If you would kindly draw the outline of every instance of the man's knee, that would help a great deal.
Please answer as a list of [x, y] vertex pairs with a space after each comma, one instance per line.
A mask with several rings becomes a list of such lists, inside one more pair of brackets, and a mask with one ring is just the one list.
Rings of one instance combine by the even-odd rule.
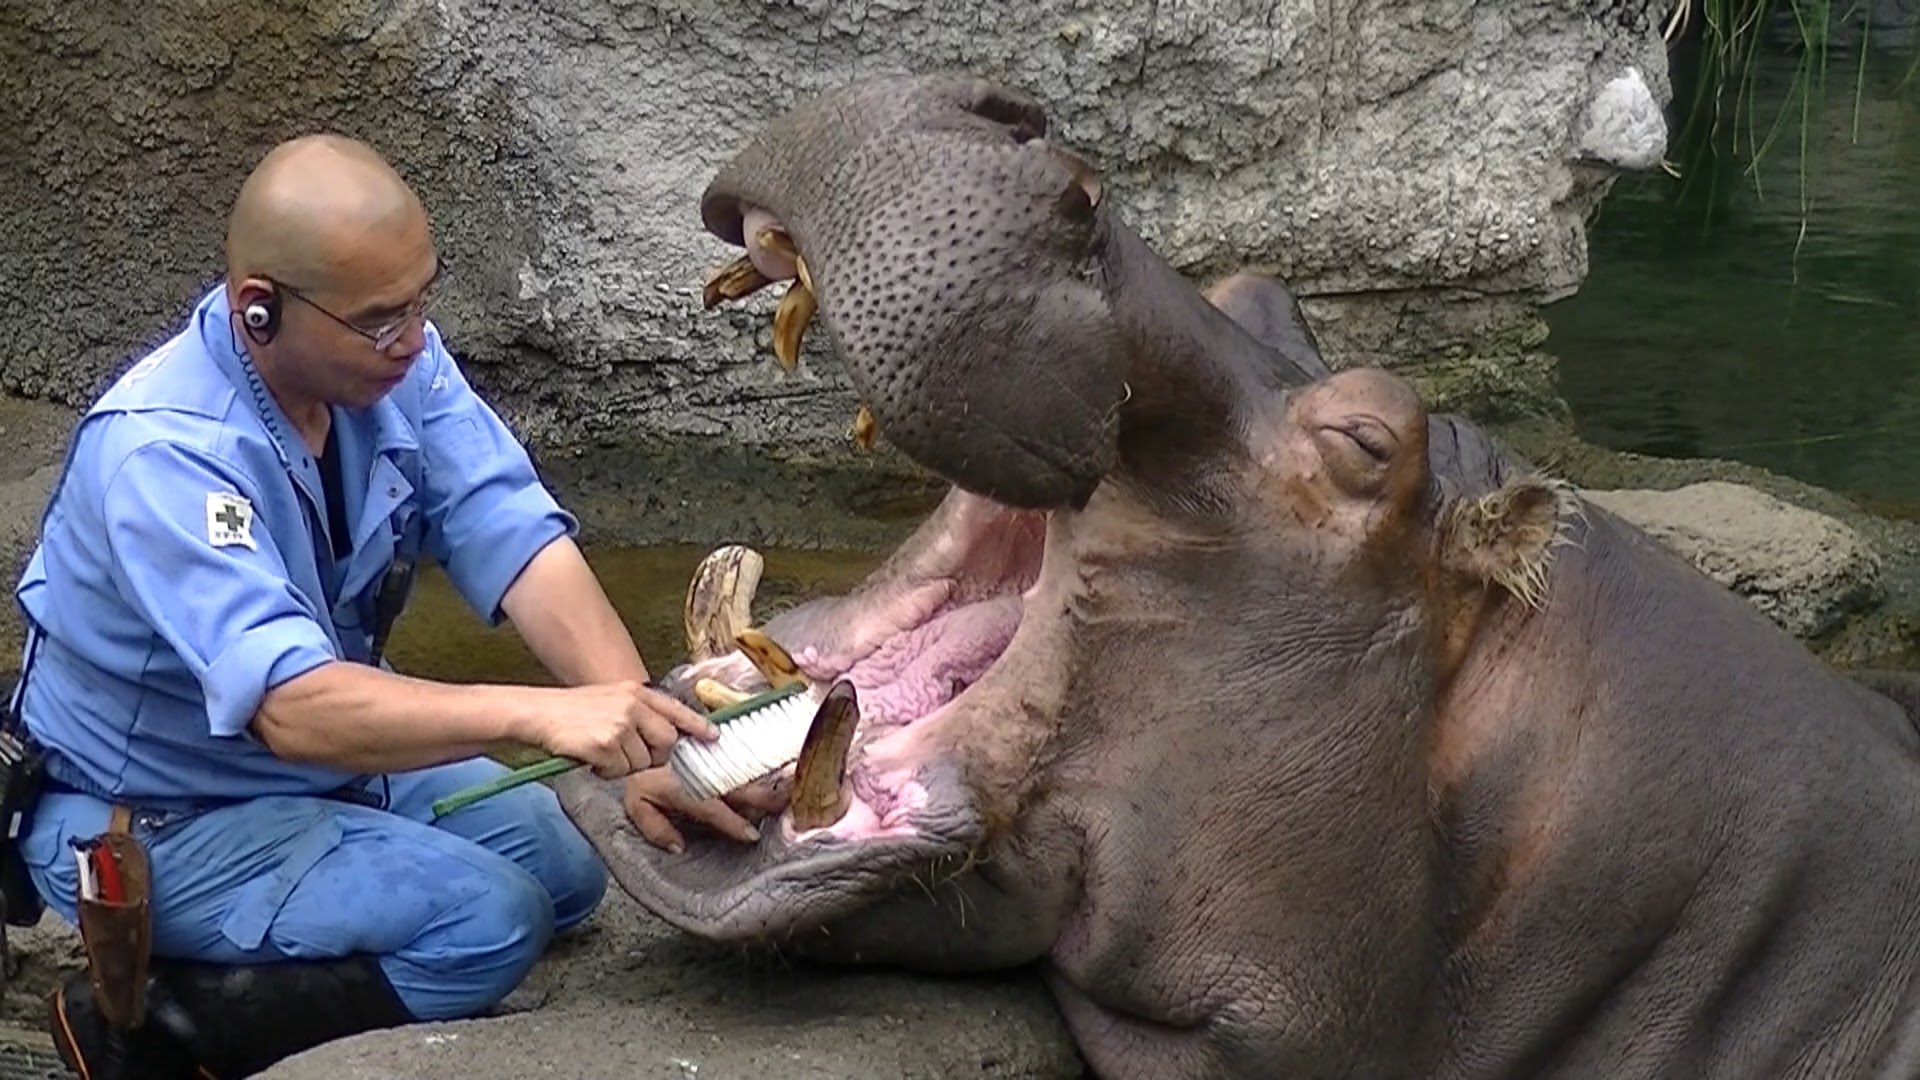
[[[536, 878], [551, 897], [558, 929], [567, 929], [587, 918], [603, 900], [608, 887], [607, 872], [597, 854], [563, 810], [554, 791], [542, 784], [529, 784], [500, 793], [437, 821], [438, 827], [471, 840], [518, 863]], [[490, 769], [506, 770], [492, 763], [464, 766], [463, 782], [478, 782]]]
[[488, 876], [487, 887], [448, 909], [406, 946], [382, 958], [382, 968], [411, 1013], [422, 1020], [463, 1018], [481, 1014], [511, 993], [526, 977], [552, 940], [556, 928], [554, 903], [546, 888], [520, 867], [502, 863], [499, 872]]

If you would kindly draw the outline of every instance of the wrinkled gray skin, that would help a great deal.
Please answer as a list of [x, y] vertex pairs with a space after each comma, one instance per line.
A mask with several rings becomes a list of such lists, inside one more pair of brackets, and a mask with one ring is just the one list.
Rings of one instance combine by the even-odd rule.
[[957, 487], [924, 528], [856, 594], [805, 605], [768, 628], [826, 673], [971, 587], [1047, 545], [1016, 635], [992, 668], [938, 713], [856, 753], [855, 776], [913, 775], [928, 794], [906, 837], [804, 840], [773, 826], [755, 848], [703, 837], [672, 857], [635, 837], [610, 786], [579, 775], [561, 783], [565, 803], [627, 890], [667, 920], [705, 937], [839, 960], [954, 972], [1038, 962], [1089, 1064], [1103, 1077], [1855, 1077], [1920, 1073], [1914, 978], [1920, 927], [1920, 738], [1895, 702], [1833, 673], [1748, 607], [1615, 517], [1530, 473], [1467, 422], [1428, 415], [1402, 381], [1376, 370], [1326, 374], [1284, 287], [1242, 276], [1202, 296], [1158, 260], [1096, 194], [1097, 179], [1041, 140], [1045, 118], [1034, 103], [968, 79], [862, 84], [780, 118], [720, 172], [704, 207], [714, 234], [739, 244], [742, 204], [763, 208], [789, 228], [815, 279], [827, 327], [887, 438]]

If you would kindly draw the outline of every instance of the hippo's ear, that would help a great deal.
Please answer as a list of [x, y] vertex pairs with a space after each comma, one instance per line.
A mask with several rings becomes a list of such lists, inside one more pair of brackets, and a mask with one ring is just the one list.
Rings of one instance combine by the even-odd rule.
[[1547, 573], [1553, 549], [1566, 541], [1564, 529], [1581, 512], [1579, 500], [1570, 484], [1539, 476], [1527, 476], [1513, 480], [1478, 498], [1461, 498], [1444, 507], [1437, 526], [1438, 561], [1443, 571], [1452, 577], [1502, 589], [1533, 608], [1543, 606], [1547, 589]]
[[1331, 372], [1322, 356], [1318, 342], [1295, 295], [1280, 278], [1262, 274], [1241, 271], [1219, 281], [1205, 290], [1206, 299], [1291, 368], [1289, 382], [1307, 382], [1327, 376]]

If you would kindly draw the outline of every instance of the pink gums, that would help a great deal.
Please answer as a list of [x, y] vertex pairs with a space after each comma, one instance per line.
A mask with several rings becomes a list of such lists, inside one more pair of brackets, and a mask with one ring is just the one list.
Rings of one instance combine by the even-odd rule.
[[[927, 806], [927, 792], [913, 777], [913, 769], [868, 767], [861, 750], [890, 733], [905, 734], [907, 728], [939, 711], [996, 663], [1019, 627], [1023, 608], [1021, 595], [1006, 594], [940, 611], [925, 623], [892, 636], [861, 661], [835, 675], [853, 682], [860, 708], [860, 728], [848, 767], [853, 796], [847, 813], [831, 827], [796, 833], [789, 817], [783, 819], [783, 830], [792, 843], [809, 839], [868, 840], [912, 835], [911, 815]], [[810, 671], [820, 658], [805, 651], [797, 660]]]
[[795, 843], [813, 839], [862, 840], [893, 838], [915, 835], [915, 830], [908, 821], [910, 815], [926, 806], [928, 797], [925, 788], [912, 778], [912, 773], [905, 770], [883, 774], [856, 771], [853, 777], [854, 793], [847, 813], [836, 823], [825, 828], [796, 832], [789, 815], [782, 818], [782, 828], [787, 840]]
[[1022, 608], [1020, 597], [1008, 595], [942, 612], [924, 625], [897, 636], [843, 674], [858, 692], [863, 730], [907, 724], [933, 712], [981, 677], [1007, 647], [1020, 623]]
[[1020, 627], [1026, 592], [1037, 583], [1046, 538], [1043, 514], [1013, 511], [980, 501], [962, 505], [947, 533], [937, 539], [951, 572], [905, 587], [886, 590], [852, 610], [834, 612], [836, 649], [804, 644], [792, 651], [796, 663], [816, 685], [846, 678], [857, 692], [860, 722], [848, 765], [852, 804], [841, 820], [828, 828], [795, 832], [790, 816], [782, 815], [782, 832], [791, 843], [812, 839], [863, 840], [913, 835], [910, 817], [928, 805], [928, 792], [913, 776], [927, 751], [918, 731], [998, 662]]

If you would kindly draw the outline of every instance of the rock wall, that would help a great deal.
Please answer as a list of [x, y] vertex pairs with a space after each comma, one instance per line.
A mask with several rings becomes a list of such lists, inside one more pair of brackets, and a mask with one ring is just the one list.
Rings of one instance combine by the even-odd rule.
[[705, 272], [727, 253], [697, 228], [696, 200], [712, 169], [752, 128], [799, 96], [868, 73], [962, 67], [1024, 88], [1051, 106], [1062, 137], [1095, 157], [1133, 220], [1170, 260], [1200, 278], [1248, 265], [1278, 271], [1299, 286], [1335, 360], [1409, 364], [1451, 354], [1512, 352], [1538, 343], [1534, 305], [1573, 291], [1585, 273], [1584, 223], [1617, 168], [1647, 168], [1665, 147], [1659, 109], [1668, 93], [1656, 3], [1645, 0], [1040, 0], [985, 4], [910, 0], [576, 0], [321, 0], [288, 6], [0, 0], [0, 178], [11, 224], [0, 239], [0, 316], [8, 335], [0, 379], [13, 392], [76, 406], [177, 320], [217, 273], [222, 215], [246, 170], [272, 142], [308, 129], [342, 129], [379, 145], [426, 195], [451, 276], [438, 315], [484, 388], [539, 448], [575, 448], [642, 437], [697, 447], [703, 440], [838, 456], [853, 399], [817, 334], [801, 373], [784, 377], [769, 359], [771, 299], [748, 311], [702, 314], [696, 297]]

